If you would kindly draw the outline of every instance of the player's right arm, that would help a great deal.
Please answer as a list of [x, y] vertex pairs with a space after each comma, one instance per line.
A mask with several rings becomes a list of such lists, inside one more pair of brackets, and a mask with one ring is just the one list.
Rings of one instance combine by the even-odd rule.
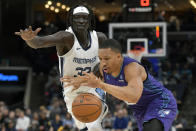
[[33, 31], [31, 26], [29, 26], [29, 28], [24, 30], [20, 30], [20, 32], [15, 32], [15, 34], [21, 36], [21, 37], [27, 44], [29, 46], [32, 48], [36, 49], [39, 48], [43, 48], [55, 46], [59, 46], [65, 44], [65, 43], [69, 44], [67, 43], [73, 43], [69, 41], [73, 41], [73, 35], [71, 33], [63, 31], [60, 31], [51, 35], [49, 35], [41, 37], [37, 35], [40, 32], [41, 28], [38, 28], [34, 31]]

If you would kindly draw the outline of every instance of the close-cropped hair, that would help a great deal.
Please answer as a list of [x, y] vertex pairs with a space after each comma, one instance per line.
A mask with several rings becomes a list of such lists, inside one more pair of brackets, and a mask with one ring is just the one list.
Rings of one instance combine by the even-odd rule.
[[95, 16], [92, 10], [88, 7], [84, 5], [80, 4], [80, 5], [73, 6], [69, 11], [68, 13], [67, 22], [67, 28], [71, 26], [72, 26], [73, 22], [73, 13], [74, 9], [80, 6], [86, 7], [88, 9], [89, 13], [89, 29], [87, 30], [93, 31], [91, 30], [95, 30], [95, 25], [96, 27], [95, 22]]
[[117, 40], [113, 39], [109, 39], [105, 40], [102, 44], [99, 45], [100, 50], [101, 49], [111, 48], [114, 52], [121, 53], [122, 53], [122, 49], [121, 45]]

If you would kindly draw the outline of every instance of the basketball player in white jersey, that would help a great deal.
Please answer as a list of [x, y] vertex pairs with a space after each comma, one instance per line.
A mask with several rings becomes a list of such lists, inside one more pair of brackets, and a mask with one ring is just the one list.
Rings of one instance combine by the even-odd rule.
[[[54, 34], [46, 36], [37, 36], [38, 32], [40, 32], [41, 28], [37, 28], [34, 32], [30, 25], [28, 29], [22, 30], [19, 32], [15, 32], [15, 34], [20, 36], [27, 44], [29, 46], [35, 49], [40, 48], [45, 48], [49, 47], [56, 46], [57, 53], [59, 58], [59, 63], [60, 77], [67, 76], [73, 76], [75, 77], [83, 75], [84, 72], [91, 72], [95, 66], [99, 61], [98, 56], [98, 51], [99, 43], [101, 44], [106, 38], [105, 34], [98, 32], [94, 31], [95, 26], [95, 22], [93, 12], [87, 7], [82, 5], [78, 5], [69, 10], [68, 26], [66, 31], [60, 31]], [[76, 96], [80, 93], [85, 92], [96, 94], [100, 99], [104, 99], [105, 92], [99, 88], [95, 89], [84, 86], [79, 86], [81, 87], [73, 91], [73, 86], [70, 86], [70, 88], [64, 88], [63, 93], [64, 97], [68, 110], [68, 112], [72, 114], [72, 102]], [[90, 123], [83, 123], [79, 121], [72, 115], [75, 121], [77, 127], [82, 131], [88, 130], [89, 131], [102, 131], [101, 122], [107, 111], [107, 106], [103, 101], [103, 106], [102, 113], [99, 118], [95, 121]], [[63, 83], [64, 87], [67, 83]]]

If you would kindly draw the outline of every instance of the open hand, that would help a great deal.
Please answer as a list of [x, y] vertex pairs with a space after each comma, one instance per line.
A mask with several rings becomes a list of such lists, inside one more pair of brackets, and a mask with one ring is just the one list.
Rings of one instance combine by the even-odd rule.
[[59, 80], [62, 82], [66, 82], [67, 84], [63, 87], [65, 88], [71, 86], [75, 87], [71, 90], [73, 91], [79, 88], [81, 84], [86, 82], [87, 81], [86, 78], [79, 76], [75, 77], [71, 76], [64, 76]]
[[37, 37], [37, 35], [41, 30], [41, 28], [38, 28], [34, 31], [33, 31], [31, 26], [28, 26], [30, 27], [24, 30], [20, 29], [20, 32], [15, 32], [15, 34], [21, 36], [22, 39], [26, 41], [32, 40], [36, 35]]
[[84, 81], [82, 85], [84, 85], [94, 88], [99, 88], [102, 81], [91, 72], [92, 73], [88, 73], [84, 72], [85, 75], [83, 76], [82, 77], [86, 79], [85, 84]]
[[63, 87], [65, 88], [70, 86], [74, 86], [73, 90], [71, 91], [78, 89], [81, 85], [86, 86], [88, 86], [93, 88], [97, 88], [101, 85], [99, 85], [101, 81], [101, 80], [96, 77], [93, 73], [83, 73], [86, 75], [82, 76], [73, 77], [69, 76], [65, 76], [60, 79], [62, 83], [63, 82], [64, 82], [68, 83]]

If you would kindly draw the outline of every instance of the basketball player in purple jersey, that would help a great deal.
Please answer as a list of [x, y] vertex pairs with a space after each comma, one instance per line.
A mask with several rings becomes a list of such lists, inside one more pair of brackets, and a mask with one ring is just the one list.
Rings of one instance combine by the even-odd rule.
[[[40, 48], [45, 48], [55, 46], [56, 48], [59, 59], [59, 68], [61, 77], [65, 76], [64, 75], [77, 77], [75, 76], [83, 75], [84, 72], [88, 72], [92, 71], [95, 66], [99, 61], [98, 56], [98, 52], [99, 44], [103, 42], [106, 38], [105, 34], [95, 31], [95, 21], [93, 11], [82, 5], [78, 5], [74, 7], [69, 11], [68, 25], [66, 31], [60, 31], [54, 34], [46, 36], [41, 37], [37, 35], [41, 28], [37, 28], [34, 32], [31, 27], [24, 30], [20, 30], [20, 32], [16, 32], [15, 34], [20, 36], [27, 44], [29, 46], [35, 49]], [[69, 113], [72, 114], [72, 103], [74, 99], [79, 93], [84, 92], [96, 94], [100, 99], [104, 99], [104, 91], [98, 88], [94, 89], [87, 86], [81, 86], [78, 90], [72, 91], [73, 86], [68, 87], [70, 88], [63, 89], [63, 93], [67, 108]], [[77, 127], [82, 131], [102, 131], [101, 123], [102, 119], [107, 112], [107, 107], [105, 103], [103, 103], [102, 115], [95, 121], [90, 123], [83, 123], [79, 121], [72, 115], [72, 116]], [[67, 85], [63, 81], [63, 86]]]
[[99, 48], [100, 68], [102, 75], [104, 79], [104, 82], [99, 79], [92, 73], [88, 74], [87, 72], [85, 76], [80, 77], [80, 79], [71, 78], [69, 77], [65, 77], [60, 80], [64, 81], [68, 81], [72, 85], [80, 83], [83, 83], [83, 85], [87, 85], [94, 88], [98, 87], [102, 89], [108, 93], [124, 101], [131, 106], [138, 125], [139, 131], [169, 131], [170, 127], [171, 127], [172, 123], [176, 116], [177, 106], [176, 101], [172, 93], [167, 89], [151, 75], [150, 75], [148, 71], [142, 64], [135, 60], [131, 58], [122, 56], [121, 51], [122, 50], [120, 45], [117, 41], [112, 39], [107, 39]]

